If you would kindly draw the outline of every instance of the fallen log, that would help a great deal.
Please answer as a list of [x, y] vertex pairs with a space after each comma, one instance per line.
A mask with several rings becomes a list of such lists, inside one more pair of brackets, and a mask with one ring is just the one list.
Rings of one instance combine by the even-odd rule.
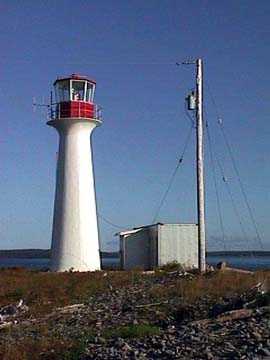
[[216, 320], [222, 322], [236, 320], [240, 319], [249, 318], [255, 313], [254, 309], [242, 309], [238, 310], [232, 310], [224, 313], [218, 316], [217, 316]]
[[165, 301], [153, 303], [144, 304], [136, 305], [132, 306], [132, 308], [143, 308], [148, 307], [157, 306], [165, 304], [169, 303], [168, 302], [168, 300]]
[[10, 327], [15, 324], [13, 323], [15, 322], [7, 322], [0, 324], [0, 330], [6, 328]]
[[80, 304], [75, 304], [69, 305], [59, 308], [55, 309], [56, 312], [65, 313], [71, 313], [76, 311], [81, 308], [85, 307], [86, 306], [82, 303], [78, 303]]
[[264, 306], [256, 309], [244, 309], [228, 311], [220, 315], [215, 318], [211, 318], [203, 319], [191, 322], [190, 324], [193, 325], [198, 325], [196, 324], [203, 325], [218, 322], [222, 322], [246, 319], [257, 316], [258, 314], [262, 316], [270, 313], [270, 309], [268, 306]]

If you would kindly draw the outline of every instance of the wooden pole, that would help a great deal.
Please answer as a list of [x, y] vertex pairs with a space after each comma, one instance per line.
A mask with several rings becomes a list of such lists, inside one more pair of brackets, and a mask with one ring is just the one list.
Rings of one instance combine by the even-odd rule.
[[206, 261], [205, 257], [206, 251], [206, 238], [205, 215], [205, 206], [204, 183], [204, 158], [203, 135], [203, 80], [202, 59], [197, 59], [197, 70], [196, 87], [197, 91], [196, 102], [196, 114], [197, 136], [197, 202], [198, 224], [198, 251], [199, 257], [198, 261], [199, 271], [202, 273], [206, 271]]

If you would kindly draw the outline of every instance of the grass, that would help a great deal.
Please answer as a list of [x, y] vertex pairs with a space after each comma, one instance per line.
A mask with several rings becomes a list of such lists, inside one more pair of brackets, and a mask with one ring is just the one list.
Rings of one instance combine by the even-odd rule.
[[86, 344], [82, 340], [77, 340], [70, 346], [67, 342], [61, 341], [58, 339], [53, 340], [48, 338], [48, 339], [35, 340], [33, 339], [26, 339], [17, 343], [14, 346], [10, 347], [7, 345], [3, 348], [0, 354], [0, 359], [3, 360], [78, 360], [84, 353]]
[[65, 348], [66, 350], [68, 346], [68, 342], [58, 337], [51, 337], [49, 333], [45, 326], [39, 329], [39, 335], [41, 336], [39, 339], [27, 337], [23, 339], [20, 339], [15, 343], [11, 341], [8, 335], [5, 336], [5, 342], [2, 347], [0, 353], [0, 359], [3, 360], [58, 360], [62, 359], [58, 355], [62, 353], [62, 355]]
[[[30, 314], [36, 316], [45, 314], [51, 312], [53, 308], [72, 304], [85, 301], [90, 296], [107, 289], [112, 286], [113, 288], [122, 287], [144, 280], [145, 275], [142, 275], [138, 272], [110, 272], [106, 273], [102, 272], [80, 273], [57, 273], [30, 271], [22, 268], [20, 269], [4, 269], [0, 270], [0, 307], [16, 302], [22, 298], [30, 308]], [[153, 298], [162, 299], [166, 298], [179, 297], [192, 301], [206, 295], [211, 297], [230, 296], [240, 293], [246, 289], [251, 287], [269, 277], [269, 272], [260, 271], [251, 275], [232, 272], [219, 272], [203, 276], [196, 276], [191, 280], [187, 278], [180, 278], [175, 280], [169, 287], [163, 286], [155, 287], [151, 294]], [[170, 271], [179, 265], [173, 263], [166, 266], [166, 271]], [[154, 276], [167, 276], [165, 271], [165, 275], [159, 273]]]
[[[20, 269], [4, 269], [0, 270], [0, 308], [6, 305], [17, 302], [22, 298], [30, 308], [29, 316], [37, 316], [46, 314], [51, 312], [54, 308], [85, 301], [91, 296], [99, 292], [106, 290], [110, 287], [119, 288], [144, 280], [145, 275], [141, 275], [140, 272], [110, 272], [106, 273], [102, 272], [80, 273], [57, 273], [30, 271], [22, 268]], [[187, 278], [180, 278], [174, 281], [169, 287], [165, 286], [156, 287], [152, 290], [149, 290], [153, 299], [168, 299], [176, 297], [191, 302], [203, 296], [210, 296], [214, 298], [222, 296], [230, 296], [238, 294], [269, 277], [269, 272], [260, 271], [251, 275], [232, 272], [219, 272], [203, 276], [196, 276], [191, 280]], [[167, 271], [177, 268], [177, 264], [173, 263], [164, 268]], [[166, 271], [165, 275], [158, 273], [155, 276], [159, 277], [166, 276]]]
[[[26, 338], [16, 342], [16, 344], [7, 341], [0, 351], [0, 359], [3, 360], [77, 360], [84, 354], [87, 342], [92, 341], [97, 334], [95, 329], [90, 328], [88, 332], [74, 339], [71, 344], [69, 340], [58, 337], [51, 338], [48, 330], [45, 325], [42, 329], [39, 329], [39, 334], [40, 338], [36, 339], [32, 338]], [[161, 332], [158, 327], [142, 324], [135, 325], [127, 325], [121, 326], [115, 329], [107, 329], [99, 335], [107, 339], [118, 338], [120, 337], [125, 339], [130, 338], [140, 338], [153, 335], [157, 335]]]
[[155, 326], [151, 326], [147, 324], [133, 324], [131, 325], [127, 325], [121, 326], [115, 329], [109, 329], [105, 331], [102, 335], [106, 338], [115, 338], [120, 337], [125, 339], [128, 338], [139, 338], [154, 335], [159, 335], [160, 331], [160, 329], [159, 328]]
[[165, 287], [161, 287], [152, 291], [152, 297], [159, 299], [168, 299], [178, 297], [185, 301], [191, 303], [202, 297], [207, 296], [214, 299], [220, 297], [230, 297], [239, 294], [257, 284], [258, 282], [267, 281], [270, 288], [270, 276], [269, 272], [257, 272], [253, 274], [247, 274], [232, 272], [222, 272], [210, 273], [204, 276], [196, 276], [191, 280], [187, 278], [176, 280], [173, 285], [167, 288]]
[[78, 302], [82, 302], [99, 291], [103, 291], [110, 285], [116, 287], [122, 287], [134, 281], [134, 277], [128, 273], [124, 273], [119, 277], [116, 272], [111, 272], [105, 277], [103, 272], [76, 273], [56, 273], [31, 271], [22, 268], [18, 269], [4, 269], [0, 270], [0, 307], [16, 302], [22, 298], [30, 308], [30, 315], [35, 316], [43, 315], [51, 312], [53, 308], [73, 304]]

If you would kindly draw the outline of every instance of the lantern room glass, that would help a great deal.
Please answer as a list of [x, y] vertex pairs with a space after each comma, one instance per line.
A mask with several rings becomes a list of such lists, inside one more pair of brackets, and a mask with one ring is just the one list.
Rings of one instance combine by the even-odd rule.
[[94, 86], [95, 88], [94, 84], [87, 82], [86, 98], [86, 101], [89, 102], [93, 102], [94, 98]]
[[73, 101], [83, 101], [93, 103], [94, 99], [95, 84], [91, 82], [82, 80], [65, 79], [67, 80], [60, 80], [56, 82], [55, 87], [55, 93], [56, 103], [66, 102]]
[[73, 80], [71, 82], [71, 99], [72, 101], [77, 100], [85, 101], [85, 81]]
[[70, 100], [70, 84], [69, 80], [65, 80], [67, 81], [62, 81], [57, 83], [55, 87], [56, 100], [57, 104], [59, 102], [65, 102]]

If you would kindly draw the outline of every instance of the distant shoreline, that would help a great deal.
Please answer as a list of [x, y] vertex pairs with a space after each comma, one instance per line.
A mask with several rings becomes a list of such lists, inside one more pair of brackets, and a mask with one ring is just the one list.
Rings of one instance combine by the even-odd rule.
[[[10, 250], [0, 250], [0, 258], [49, 258], [50, 256], [50, 249], [14, 249]], [[120, 253], [116, 252], [101, 252], [101, 257], [104, 258], [104, 257], [111, 258], [118, 258]]]
[[[14, 249], [12, 250], [0, 250], [0, 258], [50, 258], [50, 249]], [[218, 256], [224, 256], [228, 257], [233, 256], [270, 256], [270, 251], [211, 251], [207, 252], [207, 256], [211, 257]], [[101, 252], [101, 258], [119, 258], [119, 252]]]
[[270, 256], [270, 251], [212, 251], [207, 253], [207, 256]]

